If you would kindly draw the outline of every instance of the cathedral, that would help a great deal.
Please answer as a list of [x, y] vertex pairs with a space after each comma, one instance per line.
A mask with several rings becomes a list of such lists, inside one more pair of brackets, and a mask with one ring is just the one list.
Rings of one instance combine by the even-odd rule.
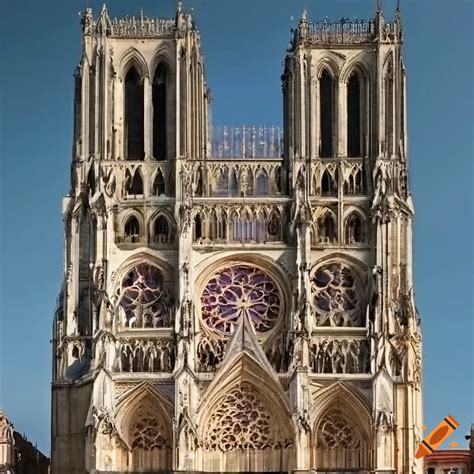
[[211, 124], [211, 96], [205, 76], [199, 33], [192, 16], [178, 3], [175, 18], [110, 17], [105, 5], [97, 16], [88, 7], [82, 15], [82, 54], [75, 76], [73, 153], [70, 190], [62, 205], [64, 228], [64, 276], [53, 323], [52, 470], [54, 474], [113, 473], [373, 473], [422, 474], [422, 460], [415, 459], [422, 421], [420, 321], [414, 303], [412, 261], [412, 222], [414, 213], [407, 171], [406, 73], [402, 57], [403, 31], [399, 7], [392, 21], [386, 19], [379, 0], [371, 20], [311, 20], [305, 10], [292, 31], [282, 73], [283, 127], [218, 127]]

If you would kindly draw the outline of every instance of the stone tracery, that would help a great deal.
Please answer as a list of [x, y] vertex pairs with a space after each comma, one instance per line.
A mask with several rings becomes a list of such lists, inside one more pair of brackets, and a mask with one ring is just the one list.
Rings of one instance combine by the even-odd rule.
[[286, 447], [290, 445], [291, 441], [287, 433], [282, 430], [271, 416], [261, 395], [255, 387], [245, 382], [236, 386], [226, 394], [215, 404], [215, 408], [209, 419], [203, 442], [204, 449], [211, 451], [230, 451], [238, 449], [248, 449], [261, 450], [267, 448]]
[[156, 267], [147, 263], [140, 263], [131, 269], [122, 280], [122, 284], [120, 290], [120, 309], [122, 316], [122, 323], [125, 327], [134, 328], [149, 328], [168, 327], [171, 321], [171, 311], [172, 301], [165, 285], [163, 276], [160, 270]]
[[313, 272], [311, 280], [311, 289], [313, 297], [313, 303], [316, 313], [316, 321], [318, 326], [360, 326], [362, 323], [361, 311], [362, 307], [361, 294], [354, 272], [347, 266], [340, 262], [332, 262], [318, 268]]
[[281, 312], [281, 297], [279, 289], [271, 277], [262, 270], [246, 265], [238, 265], [219, 270], [208, 282], [201, 296], [202, 312], [203, 321], [210, 330], [226, 336], [232, 334], [239, 319], [245, 314], [249, 315], [257, 332], [267, 332], [273, 328]]
[[319, 442], [321, 447], [332, 450], [335, 449], [357, 449], [360, 445], [360, 439], [353, 426], [345, 416], [343, 413], [338, 410], [332, 410], [323, 417], [319, 425]]

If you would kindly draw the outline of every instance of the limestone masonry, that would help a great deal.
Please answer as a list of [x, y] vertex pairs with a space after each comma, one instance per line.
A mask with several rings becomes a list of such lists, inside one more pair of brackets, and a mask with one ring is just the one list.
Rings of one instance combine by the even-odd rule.
[[422, 473], [423, 462], [414, 458], [422, 426], [420, 326], [413, 295], [412, 254], [412, 201], [407, 178], [406, 76], [402, 58], [403, 29], [398, 8], [393, 22], [386, 21], [379, 2], [373, 20], [312, 21], [303, 12], [286, 55], [283, 76], [283, 127], [212, 127], [210, 120], [210, 92], [206, 82], [199, 34], [192, 17], [179, 3], [175, 19], [110, 18], [105, 6], [97, 18], [89, 8], [82, 15], [82, 55], [75, 74], [74, 139], [70, 194], [64, 199], [64, 279], [54, 320], [54, 364], [52, 390], [52, 473], [57, 474], [156, 472]]

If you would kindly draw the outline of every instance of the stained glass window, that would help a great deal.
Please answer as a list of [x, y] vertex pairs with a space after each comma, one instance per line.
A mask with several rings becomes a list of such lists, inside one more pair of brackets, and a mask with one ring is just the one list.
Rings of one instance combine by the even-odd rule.
[[202, 316], [204, 322], [208, 328], [223, 335], [228, 335], [232, 334], [238, 321], [244, 314], [248, 314], [253, 322], [256, 330], [260, 332], [266, 332], [273, 328], [279, 316], [281, 308], [281, 299], [280, 291], [274, 281], [267, 273], [260, 269], [246, 265], [238, 265], [219, 270], [208, 282], [201, 296]]

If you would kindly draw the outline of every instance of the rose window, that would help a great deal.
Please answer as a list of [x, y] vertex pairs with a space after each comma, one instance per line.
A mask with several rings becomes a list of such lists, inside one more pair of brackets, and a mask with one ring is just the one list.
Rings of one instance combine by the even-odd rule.
[[156, 267], [146, 263], [141, 263], [130, 270], [123, 279], [121, 287], [120, 308], [122, 315], [122, 322], [126, 327], [147, 328], [151, 328], [166, 327], [170, 325], [171, 313], [170, 309], [171, 303], [168, 291], [165, 287], [162, 272]]
[[317, 269], [313, 275], [311, 281], [311, 287], [318, 326], [361, 326], [361, 303], [357, 283], [352, 271], [346, 266], [338, 262], [334, 262], [323, 266]]
[[354, 449], [359, 447], [359, 439], [353, 427], [343, 415], [340, 411], [333, 411], [324, 417], [321, 422], [319, 428], [319, 435], [322, 446], [327, 449]]
[[245, 265], [239, 265], [219, 270], [208, 282], [201, 296], [202, 318], [208, 328], [223, 335], [228, 336], [232, 334], [236, 325], [242, 316], [248, 315], [254, 324], [256, 331], [265, 332], [271, 330], [277, 322], [282, 304], [280, 291], [272, 278], [261, 269]]

